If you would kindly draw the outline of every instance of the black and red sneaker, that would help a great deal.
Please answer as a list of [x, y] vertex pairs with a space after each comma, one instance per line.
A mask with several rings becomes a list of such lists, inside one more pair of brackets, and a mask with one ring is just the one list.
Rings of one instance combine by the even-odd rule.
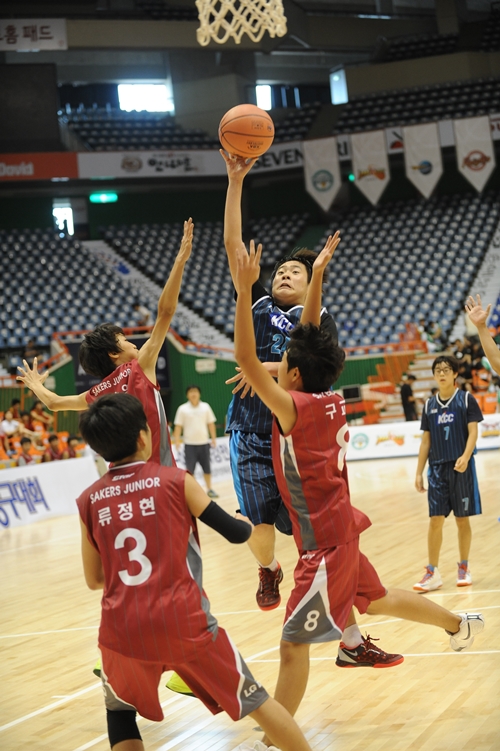
[[392, 667], [400, 664], [404, 661], [404, 657], [399, 654], [388, 654], [372, 643], [371, 637], [368, 634], [363, 640], [362, 644], [354, 648], [347, 647], [343, 642], [340, 642], [336, 661], [336, 665], [340, 667], [347, 668], [363, 667], [384, 668]]
[[266, 611], [277, 608], [281, 602], [281, 596], [279, 590], [279, 585], [283, 579], [283, 572], [281, 567], [278, 563], [278, 568], [274, 571], [268, 568], [259, 567], [259, 587], [256, 594], [256, 600], [258, 605], [261, 610]]

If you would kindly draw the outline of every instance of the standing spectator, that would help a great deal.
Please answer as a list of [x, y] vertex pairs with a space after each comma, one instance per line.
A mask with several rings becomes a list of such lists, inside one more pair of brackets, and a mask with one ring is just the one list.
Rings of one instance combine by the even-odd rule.
[[416, 408], [416, 400], [412, 388], [412, 384], [416, 381], [416, 377], [414, 375], [410, 374], [402, 385], [400, 391], [402, 404], [406, 421], [414, 421], [418, 419]]
[[414, 591], [427, 592], [441, 588], [443, 582], [438, 570], [439, 556], [442, 543], [442, 531], [445, 519], [453, 510], [457, 526], [460, 561], [458, 565], [457, 586], [466, 586], [473, 583], [468, 565], [471, 537], [470, 516], [481, 514], [481, 503], [473, 455], [476, 450], [478, 423], [484, 419], [480, 409], [473, 395], [457, 388], [456, 383], [459, 367], [458, 361], [452, 356], [442, 355], [433, 360], [432, 371], [439, 389], [436, 395], [427, 400], [422, 416], [421, 427], [423, 433], [417, 467], [415, 485], [418, 492], [424, 493], [423, 469], [429, 458], [428, 487], [428, 498], [430, 522], [428, 534], [428, 564], [423, 578], [413, 586]]
[[149, 309], [137, 302], [133, 306], [133, 308], [136, 312], [138, 316], [137, 326], [147, 326], [152, 325], [152, 315]]
[[30, 438], [26, 436], [21, 438], [21, 452], [18, 456], [17, 461], [17, 466], [24, 466], [34, 462], [34, 457], [30, 453], [32, 442]]
[[193, 476], [197, 462], [201, 465], [207, 487], [207, 495], [211, 498], [217, 498], [218, 494], [211, 488], [210, 442], [211, 438], [211, 446], [215, 449], [216, 441], [215, 416], [209, 404], [202, 401], [200, 388], [196, 385], [190, 385], [186, 390], [187, 402], [179, 407], [176, 413], [174, 423], [174, 444], [179, 450], [181, 433], [184, 432], [185, 462], [187, 471]]
[[51, 434], [48, 439], [48, 447], [44, 454], [43, 453], [42, 462], [47, 462], [51, 461], [62, 460], [63, 456], [62, 452], [59, 449], [59, 437], [55, 434]]
[[46, 430], [48, 428], [53, 425], [53, 417], [46, 412], [43, 407], [43, 403], [39, 400], [36, 400], [33, 404], [30, 414], [33, 422], [35, 423], [37, 422], [42, 424]]

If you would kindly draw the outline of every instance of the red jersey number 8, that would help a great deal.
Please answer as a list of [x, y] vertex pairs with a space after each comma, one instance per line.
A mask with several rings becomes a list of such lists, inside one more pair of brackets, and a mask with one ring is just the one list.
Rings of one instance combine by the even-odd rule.
[[132, 575], [125, 569], [119, 571], [118, 573], [122, 582], [129, 586], [136, 586], [142, 584], [150, 577], [152, 570], [152, 562], [142, 553], [146, 550], [147, 541], [146, 537], [140, 530], [133, 528], [128, 528], [123, 530], [117, 535], [114, 546], [116, 550], [124, 547], [125, 540], [129, 537], [134, 539], [136, 543], [136, 547], [128, 551], [128, 555], [129, 561], [138, 563], [141, 567], [141, 571], [137, 574]]

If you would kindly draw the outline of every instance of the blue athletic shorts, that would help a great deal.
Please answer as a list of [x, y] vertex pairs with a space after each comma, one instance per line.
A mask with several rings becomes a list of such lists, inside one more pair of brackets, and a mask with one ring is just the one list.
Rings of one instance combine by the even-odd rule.
[[428, 492], [429, 516], [448, 516], [452, 510], [456, 517], [466, 517], [481, 514], [481, 502], [477, 480], [474, 458], [472, 456], [465, 473], [459, 473], [453, 469], [455, 462], [448, 462], [430, 465], [428, 475]]
[[287, 511], [281, 499], [274, 474], [271, 450], [271, 436], [266, 434], [250, 433], [239, 431], [230, 431], [230, 460], [234, 486], [241, 512], [251, 520], [254, 525], [263, 524], [275, 525], [280, 532], [288, 535], [292, 534], [291, 522]]

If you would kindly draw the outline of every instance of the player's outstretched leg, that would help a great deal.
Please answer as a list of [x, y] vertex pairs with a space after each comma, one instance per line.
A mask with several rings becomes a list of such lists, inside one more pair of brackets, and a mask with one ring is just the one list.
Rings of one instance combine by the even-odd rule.
[[438, 605], [430, 600], [420, 597], [412, 592], [396, 589], [389, 589], [385, 597], [372, 601], [366, 612], [371, 615], [391, 615], [405, 619], [437, 626], [443, 628], [450, 636], [450, 644], [455, 651], [461, 651], [471, 646], [474, 640], [474, 636], [484, 629], [484, 620], [482, 614], [455, 614]]
[[[311, 751], [311, 748], [299, 727], [285, 708], [274, 699], [269, 698], [258, 709], [251, 713], [250, 717], [257, 722], [264, 731], [270, 744], [269, 748], [284, 751]], [[257, 742], [251, 746], [245, 744], [238, 746], [238, 751], [253, 751], [260, 746], [266, 748], [267, 743]]]

